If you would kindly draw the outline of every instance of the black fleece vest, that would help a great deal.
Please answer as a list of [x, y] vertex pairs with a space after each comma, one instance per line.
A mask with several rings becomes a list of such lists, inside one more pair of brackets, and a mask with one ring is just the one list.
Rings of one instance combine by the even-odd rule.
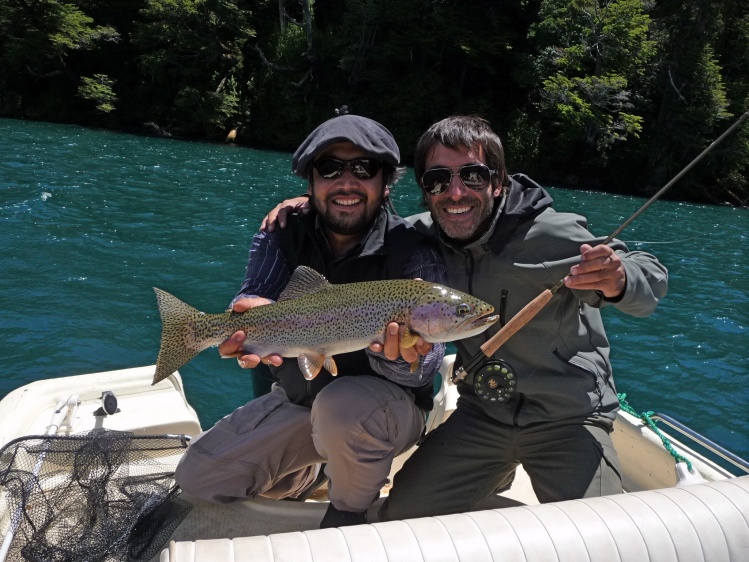
[[[291, 272], [299, 265], [311, 267], [326, 277], [329, 282], [336, 284], [402, 278], [405, 266], [424, 237], [402, 218], [390, 215], [383, 209], [360, 252], [339, 260], [332, 260], [315, 230], [315, 214], [290, 216], [286, 229], [276, 229], [282, 251]], [[309, 407], [315, 396], [335, 378], [324, 368], [312, 382], [304, 378], [295, 360], [285, 360], [281, 367], [271, 369], [292, 402]], [[365, 350], [335, 355], [339, 376], [369, 375], [384, 378], [372, 370]], [[432, 408], [433, 385], [431, 381], [420, 387], [404, 387], [415, 395], [416, 404], [427, 410]]]

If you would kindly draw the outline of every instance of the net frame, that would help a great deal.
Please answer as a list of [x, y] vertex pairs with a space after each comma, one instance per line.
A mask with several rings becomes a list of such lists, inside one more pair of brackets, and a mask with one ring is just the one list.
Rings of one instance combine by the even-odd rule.
[[179, 490], [174, 480], [174, 470], [190, 439], [183, 435], [142, 435], [99, 428], [85, 433], [70, 435], [25, 436], [11, 441], [0, 450], [0, 538], [8, 552], [6, 560], [52, 562], [97, 561], [108, 562], [151, 559], [164, 545], [192, 506], [178, 497]]

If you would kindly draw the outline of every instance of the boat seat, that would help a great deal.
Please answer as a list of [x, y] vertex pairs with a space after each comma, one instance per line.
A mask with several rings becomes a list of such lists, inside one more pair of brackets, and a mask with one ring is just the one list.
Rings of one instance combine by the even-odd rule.
[[287, 560], [320, 562], [327, 561], [409, 562], [418, 561], [535, 561], [558, 560], [581, 561], [708, 561], [712, 562], [749, 560], [749, 476], [701, 484], [603, 497], [374, 524], [230, 539], [173, 542], [161, 552], [160, 562], [227, 561], [250, 560], [254, 562]]

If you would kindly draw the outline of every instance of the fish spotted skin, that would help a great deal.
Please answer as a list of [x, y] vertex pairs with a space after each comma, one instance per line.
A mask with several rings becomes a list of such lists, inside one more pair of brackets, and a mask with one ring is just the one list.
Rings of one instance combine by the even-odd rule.
[[436, 283], [410, 279], [390, 280], [340, 284], [332, 284], [310, 267], [300, 266], [295, 271], [277, 303], [254, 307], [242, 313], [230, 311], [217, 314], [204, 314], [165, 291], [155, 288], [162, 324], [162, 337], [153, 384], [166, 378], [206, 348], [220, 344], [237, 331], [244, 331], [247, 336], [242, 350], [262, 356], [276, 354], [286, 357], [296, 357], [305, 378], [313, 379], [323, 367], [335, 375], [337, 371], [333, 355], [364, 349], [376, 341], [383, 342], [385, 328], [390, 321], [405, 325], [401, 346], [414, 346], [419, 336], [431, 343], [452, 341], [472, 336], [484, 331], [498, 319], [491, 305], [470, 295]]

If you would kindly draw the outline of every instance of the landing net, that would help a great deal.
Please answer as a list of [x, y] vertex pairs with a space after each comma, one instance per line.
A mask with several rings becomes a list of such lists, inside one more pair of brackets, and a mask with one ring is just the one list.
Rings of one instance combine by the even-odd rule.
[[0, 451], [0, 542], [10, 544], [6, 560], [50, 562], [149, 560], [155, 556], [190, 510], [190, 504], [177, 497], [177, 488], [173, 478], [174, 469], [187, 444], [184, 436], [136, 436], [130, 433], [97, 429], [86, 433], [69, 436], [31, 436], [13, 440]]

